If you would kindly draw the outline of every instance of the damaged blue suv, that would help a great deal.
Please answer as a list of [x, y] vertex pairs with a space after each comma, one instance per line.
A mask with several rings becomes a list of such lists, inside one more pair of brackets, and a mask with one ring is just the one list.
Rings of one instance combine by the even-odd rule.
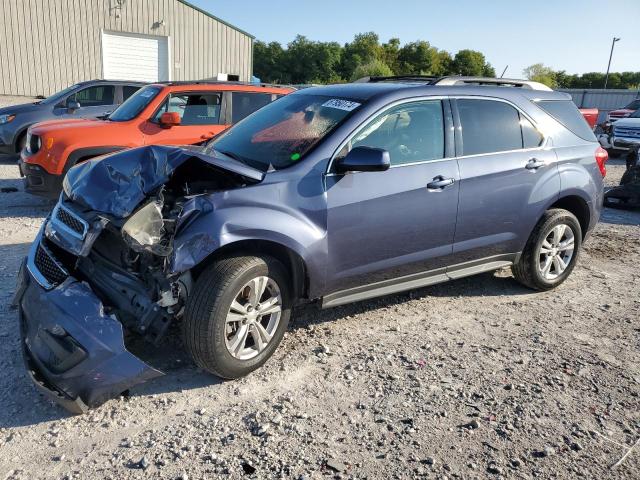
[[309, 88], [286, 96], [261, 109], [203, 147], [143, 147], [93, 159], [71, 169], [64, 180], [64, 192], [40, 230], [21, 271], [16, 295], [27, 368], [38, 387], [73, 412], [81, 412], [161, 374], [125, 349], [124, 330], [158, 341], [173, 321], [181, 323], [185, 345], [198, 366], [224, 378], [238, 378], [260, 367], [273, 353], [283, 337], [295, 305], [314, 301], [327, 308], [510, 266], [517, 281], [536, 290], [552, 289], [567, 279], [576, 264], [582, 243], [599, 220], [607, 156], [569, 97], [534, 83], [504, 79], [395, 77], [368, 78], [354, 84]]

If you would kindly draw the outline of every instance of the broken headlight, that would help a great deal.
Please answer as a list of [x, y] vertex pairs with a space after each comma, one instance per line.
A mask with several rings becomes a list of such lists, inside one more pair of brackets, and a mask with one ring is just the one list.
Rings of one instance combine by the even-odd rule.
[[171, 239], [165, 227], [165, 221], [162, 215], [162, 202], [158, 201], [152, 201], [141, 208], [129, 218], [122, 228], [122, 236], [133, 251], [140, 252], [149, 252], [159, 256], [168, 256], [171, 252]]

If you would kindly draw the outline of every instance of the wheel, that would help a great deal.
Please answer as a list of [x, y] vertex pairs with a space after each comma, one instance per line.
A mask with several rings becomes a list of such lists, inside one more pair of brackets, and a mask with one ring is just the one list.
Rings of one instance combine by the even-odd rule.
[[19, 155], [24, 149], [26, 145], [26, 142], [27, 132], [23, 132], [19, 137], [16, 142], [16, 153]]
[[269, 256], [257, 257], [244, 256], [223, 259], [213, 264], [204, 271], [196, 282], [193, 293], [188, 299], [183, 320], [183, 331], [186, 348], [198, 366], [223, 378], [232, 379], [241, 377], [262, 366], [277, 348], [287, 328], [291, 313], [292, 303], [290, 281], [287, 271], [279, 261]]
[[580, 224], [575, 216], [568, 211], [561, 209], [551, 209], [546, 212], [535, 227], [518, 262], [512, 268], [514, 276], [519, 282], [530, 288], [542, 291], [551, 289], [556, 287], [565, 281], [572, 271], [578, 259], [582, 241], [582, 233]]

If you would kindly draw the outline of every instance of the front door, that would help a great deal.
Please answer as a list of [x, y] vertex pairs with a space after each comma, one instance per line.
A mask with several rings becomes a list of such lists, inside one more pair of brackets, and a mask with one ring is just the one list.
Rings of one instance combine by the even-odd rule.
[[454, 248], [456, 263], [493, 259], [500, 260], [500, 256], [509, 256], [522, 250], [539, 216], [538, 212], [553, 198], [557, 196], [560, 188], [560, 180], [557, 172], [556, 159], [549, 140], [545, 141], [533, 124], [523, 113], [507, 102], [487, 99], [459, 99], [453, 101], [454, 111], [457, 105], [456, 125], [462, 134], [458, 146], [462, 151], [458, 159], [460, 171], [460, 198]]
[[[114, 85], [101, 84], [81, 89], [76, 92], [54, 107], [54, 114], [58, 116], [70, 118], [95, 118], [111, 112], [117, 108], [117, 103]], [[74, 101], [80, 103], [80, 108], [75, 110], [69, 110], [67, 107], [67, 101]]]
[[[146, 145], [158, 144], [167, 145], [181, 145], [196, 144], [204, 142], [221, 132], [226, 128], [221, 119], [222, 93], [218, 92], [186, 92], [182, 93], [170, 93], [152, 118], [143, 123], [142, 128]], [[181, 120], [180, 125], [167, 128], [160, 124], [161, 115], [167, 112], [177, 112]]]
[[442, 269], [450, 259], [455, 228], [458, 201], [459, 177], [457, 163], [452, 157], [453, 149], [448, 132], [452, 124], [448, 102], [437, 100], [413, 101], [393, 107], [378, 116], [357, 133], [337, 156], [344, 156], [352, 147], [363, 146], [382, 148], [390, 152], [391, 168], [384, 172], [364, 172], [341, 175], [330, 173], [327, 178], [328, 238], [327, 293], [422, 272]]

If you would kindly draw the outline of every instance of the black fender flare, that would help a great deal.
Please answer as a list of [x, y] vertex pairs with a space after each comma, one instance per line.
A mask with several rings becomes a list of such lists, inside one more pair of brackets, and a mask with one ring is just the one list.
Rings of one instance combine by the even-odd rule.
[[63, 172], [65, 174], [82, 159], [86, 159], [90, 157], [95, 157], [116, 152], [128, 148], [124, 146], [103, 146], [101, 147], [92, 147], [82, 148], [75, 150], [68, 156]]

